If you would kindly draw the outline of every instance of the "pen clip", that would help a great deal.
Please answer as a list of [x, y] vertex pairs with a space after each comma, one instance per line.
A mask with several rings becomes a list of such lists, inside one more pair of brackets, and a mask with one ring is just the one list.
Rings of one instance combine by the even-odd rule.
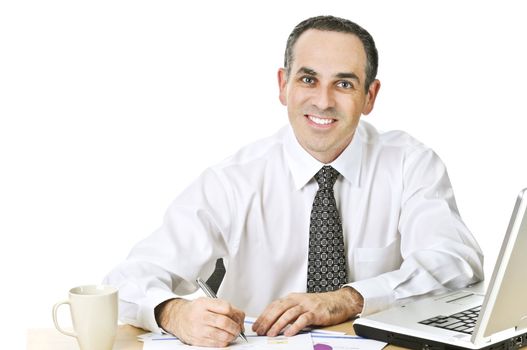
[[210, 288], [199, 276], [196, 280], [197, 283], [200, 288], [208, 297], [213, 298], [217, 298], [216, 294]]

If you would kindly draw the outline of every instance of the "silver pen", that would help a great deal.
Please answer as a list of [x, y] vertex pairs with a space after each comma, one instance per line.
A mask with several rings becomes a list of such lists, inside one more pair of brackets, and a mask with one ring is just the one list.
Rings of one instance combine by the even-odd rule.
[[[216, 294], [210, 288], [199, 276], [196, 280], [197, 283], [200, 288], [208, 297], [213, 298], [217, 298]], [[248, 341], [243, 331], [241, 331], [239, 335], [239, 337], [240, 337], [247, 342], [249, 342]]]

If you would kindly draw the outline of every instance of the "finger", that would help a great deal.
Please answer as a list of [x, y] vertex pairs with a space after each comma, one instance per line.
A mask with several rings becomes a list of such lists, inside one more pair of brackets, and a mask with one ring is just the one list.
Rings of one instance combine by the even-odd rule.
[[255, 321], [252, 326], [252, 330], [256, 332], [259, 335], [264, 335], [268, 329], [270, 324], [274, 323], [275, 319], [271, 315], [275, 313], [272, 310], [276, 309], [275, 305], [281, 301], [279, 300], [275, 300], [265, 308], [263, 312], [259, 315]]
[[228, 302], [226, 300], [213, 298], [202, 298], [198, 299], [207, 310], [217, 314], [230, 315], [233, 313], [234, 307]]
[[204, 320], [207, 325], [229, 334], [234, 338], [241, 332], [242, 326], [237, 322], [233, 320], [230, 317], [223, 315], [210, 312], [204, 315]]
[[214, 299], [206, 298], [203, 302], [204, 306], [207, 310], [217, 314], [221, 314], [226, 316], [238, 323], [242, 326], [245, 319], [245, 313], [241, 310], [235, 307], [227, 301], [220, 299]]
[[234, 315], [232, 319], [238, 324], [241, 330], [241, 332], [245, 332], [245, 313], [241, 311], [240, 312]]
[[232, 310], [232, 314], [228, 315], [230, 318], [236, 322], [243, 328], [245, 319], [245, 313], [239, 309], [238, 309], [235, 307], [233, 307]]
[[271, 327], [282, 314], [289, 309], [296, 305], [296, 302], [295, 302], [289, 298], [280, 299], [273, 302], [269, 305], [266, 308], [258, 318], [253, 326], [253, 330], [259, 335], [265, 335]]
[[244, 330], [245, 313], [241, 310], [235, 307], [231, 304], [225, 301], [216, 299], [218, 300], [210, 306], [209, 311], [226, 316], [236, 323], [239, 327], [239, 331], [235, 334], [238, 334]]
[[228, 302], [224, 300], [220, 299], [204, 298], [195, 299], [198, 307], [206, 313], [211, 312], [209, 313], [225, 316], [229, 318], [239, 325], [241, 330], [243, 326], [243, 322], [245, 318], [245, 313], [239, 309], [233, 306]]
[[268, 331], [267, 334], [269, 336], [276, 336], [288, 325], [293, 322], [304, 312], [303, 308], [299, 305], [296, 305], [291, 308], [285, 311], [275, 322]]
[[194, 336], [190, 343], [195, 346], [218, 347], [227, 347], [235, 338], [231, 334], [217, 328], [208, 326], [200, 329], [200, 333]]
[[301, 331], [305, 328], [313, 324], [313, 315], [311, 312], [307, 312], [302, 314], [285, 330], [284, 335], [288, 337], [293, 336], [300, 332]]

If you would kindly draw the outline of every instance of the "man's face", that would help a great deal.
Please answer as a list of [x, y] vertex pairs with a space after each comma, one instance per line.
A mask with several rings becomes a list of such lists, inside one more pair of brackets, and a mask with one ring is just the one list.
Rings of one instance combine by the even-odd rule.
[[309, 29], [299, 37], [293, 48], [293, 60], [290, 66], [290, 75], [286, 76], [284, 68], [279, 70], [280, 101], [287, 106], [289, 119], [297, 139], [303, 148], [321, 162], [328, 163], [336, 159], [351, 141], [362, 114], [368, 114], [372, 109], [380, 85], [379, 81], [374, 81], [366, 93], [364, 85], [365, 81], [366, 53], [360, 40], [353, 34]]

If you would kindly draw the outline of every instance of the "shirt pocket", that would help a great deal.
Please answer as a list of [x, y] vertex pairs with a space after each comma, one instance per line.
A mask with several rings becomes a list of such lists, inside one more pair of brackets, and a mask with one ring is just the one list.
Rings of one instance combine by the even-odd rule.
[[400, 251], [400, 237], [386, 246], [378, 248], [355, 248], [353, 251], [353, 266], [350, 272], [354, 281], [375, 277], [381, 274], [399, 269], [402, 262], [402, 259]]

